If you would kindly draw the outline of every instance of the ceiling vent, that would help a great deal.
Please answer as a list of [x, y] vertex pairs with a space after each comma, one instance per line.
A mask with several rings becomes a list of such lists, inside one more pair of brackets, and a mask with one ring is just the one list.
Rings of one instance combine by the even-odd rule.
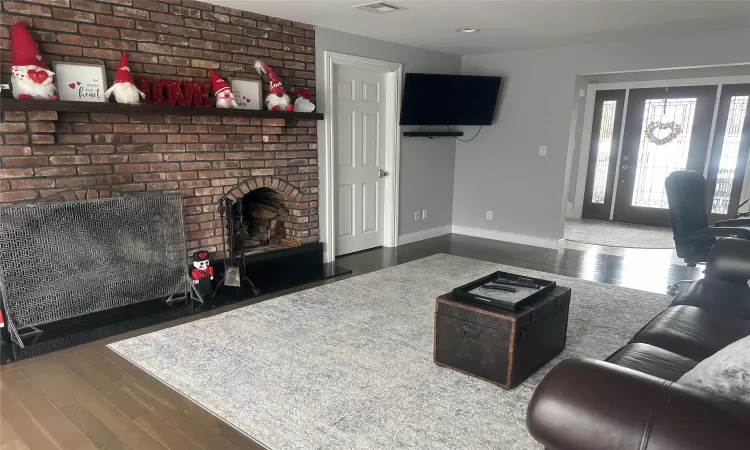
[[354, 6], [354, 8], [377, 14], [383, 14], [407, 9], [407, 8], [389, 3], [383, 2], [373, 2], [370, 3]]

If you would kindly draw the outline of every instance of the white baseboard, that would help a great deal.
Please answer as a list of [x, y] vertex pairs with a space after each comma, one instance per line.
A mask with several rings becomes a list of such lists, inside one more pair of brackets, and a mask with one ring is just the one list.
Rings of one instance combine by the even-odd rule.
[[453, 233], [451, 224], [446, 226], [440, 227], [422, 231], [399, 236], [398, 243], [402, 245], [419, 241], [444, 235]]
[[558, 240], [505, 232], [454, 225], [452, 228], [452, 233], [494, 240], [514, 243], [533, 246], [553, 249], [557, 249], [564, 245], [564, 240]]
[[[453, 225], [445, 226], [399, 236], [398, 245], [403, 245], [452, 233], [494, 240], [546, 248], [555, 249], [564, 247], [564, 239], [557, 240], [526, 235], [469, 227]], [[333, 262], [328, 252], [324, 252], [324, 263]]]
[[566, 213], [566, 218], [577, 219], [581, 219], [582, 217], [582, 210], [580, 209], [576, 209], [576, 205], [569, 202], [568, 203]]

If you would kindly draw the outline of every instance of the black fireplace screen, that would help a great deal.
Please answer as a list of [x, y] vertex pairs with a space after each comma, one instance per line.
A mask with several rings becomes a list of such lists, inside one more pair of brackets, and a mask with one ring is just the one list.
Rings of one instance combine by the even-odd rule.
[[63, 319], [190, 291], [191, 283], [188, 277], [181, 196], [175, 194], [156, 195], [42, 204], [16, 205], [0, 208], [0, 291], [9, 325], [16, 329], [35, 326]]

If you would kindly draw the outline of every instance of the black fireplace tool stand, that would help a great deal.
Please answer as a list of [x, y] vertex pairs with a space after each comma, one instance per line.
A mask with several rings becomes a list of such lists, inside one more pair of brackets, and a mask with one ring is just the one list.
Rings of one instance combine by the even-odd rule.
[[[217, 204], [221, 222], [226, 224], [226, 227], [222, 226], [222, 240], [225, 244], [224, 261], [224, 271], [221, 278], [213, 292], [214, 297], [222, 286], [231, 286], [239, 289], [242, 285], [242, 280], [249, 285], [254, 295], [258, 295], [261, 292], [255, 286], [252, 280], [246, 275], [246, 264], [244, 252], [245, 242], [247, 235], [244, 219], [243, 202], [240, 200], [233, 202], [229, 197], [222, 197]], [[239, 230], [235, 230], [235, 222], [238, 220], [240, 224]], [[240, 263], [239, 267], [235, 265], [236, 261]], [[228, 236], [224, 235], [226, 230]], [[239, 256], [237, 253], [239, 249]]]

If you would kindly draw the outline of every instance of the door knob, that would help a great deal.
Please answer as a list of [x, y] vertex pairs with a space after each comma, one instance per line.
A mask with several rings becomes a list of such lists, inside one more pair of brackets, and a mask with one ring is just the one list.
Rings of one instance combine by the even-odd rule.
[[620, 167], [624, 170], [628, 170], [629, 168], [629, 166], [627, 165], [623, 165]]
[[388, 172], [382, 169], [379, 169], [379, 175], [378, 173], [379, 178], [382, 178], [388, 175]]

